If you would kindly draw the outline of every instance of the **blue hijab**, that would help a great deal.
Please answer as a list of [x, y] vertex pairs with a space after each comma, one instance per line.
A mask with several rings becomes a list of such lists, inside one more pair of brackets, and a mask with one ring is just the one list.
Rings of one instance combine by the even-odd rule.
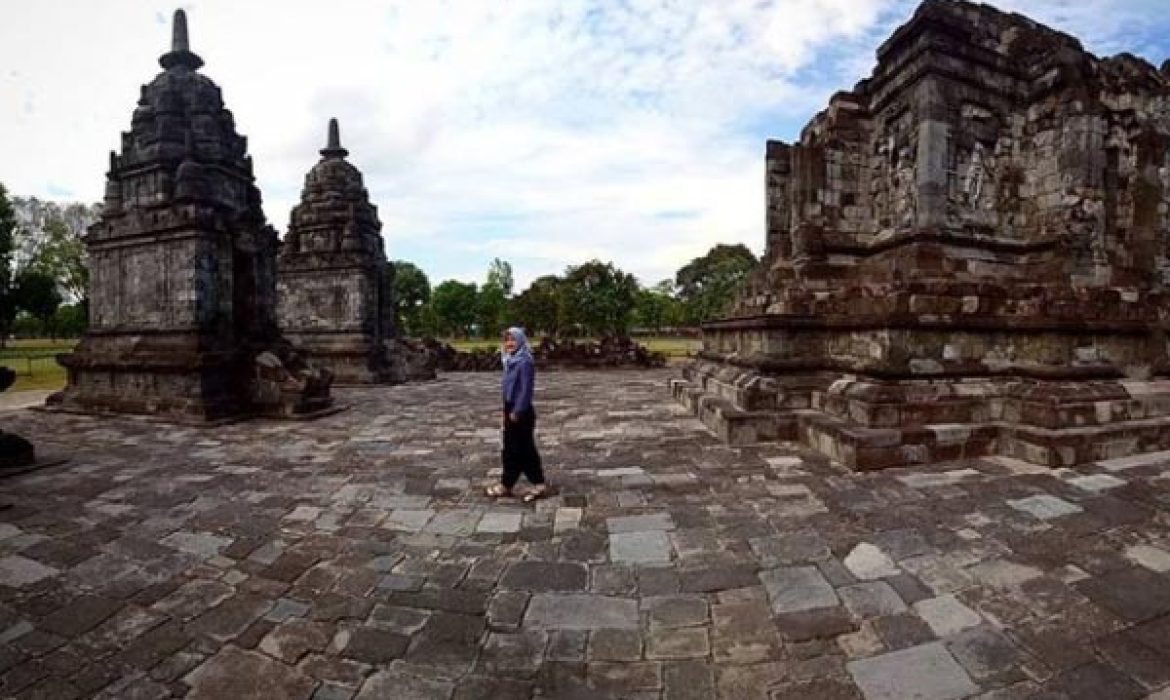
[[533, 362], [534, 358], [531, 352], [525, 332], [520, 327], [511, 327], [507, 329], [506, 333], [514, 339], [517, 345], [515, 350], [510, 353], [502, 350], [502, 357], [504, 369], [507, 370], [513, 366], [523, 362]]

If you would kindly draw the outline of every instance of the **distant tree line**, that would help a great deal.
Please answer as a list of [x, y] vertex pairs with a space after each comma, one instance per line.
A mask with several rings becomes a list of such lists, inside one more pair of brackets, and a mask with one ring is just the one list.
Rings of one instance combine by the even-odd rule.
[[633, 330], [650, 333], [696, 327], [701, 321], [721, 315], [733, 300], [740, 284], [758, 260], [745, 245], [718, 245], [678, 270], [674, 279], [666, 279], [646, 288], [634, 276], [619, 269], [611, 262], [593, 260], [567, 268], [562, 275], [539, 276], [523, 291], [513, 294], [513, 277], [511, 264], [497, 258], [490, 264], [482, 284], [447, 279], [432, 288], [426, 274], [413, 263], [398, 260], [387, 263], [394, 268], [392, 297], [396, 300], [396, 319], [403, 334], [414, 336], [493, 337], [509, 324], [521, 325], [533, 335], [592, 336], [629, 333]]
[[72, 337], [80, 335], [86, 327], [88, 271], [82, 237], [86, 228], [98, 217], [98, 205], [60, 204], [31, 198], [11, 197], [0, 183], [0, 348], [12, 334], [34, 337]]
[[[646, 287], [610, 262], [592, 260], [566, 268], [562, 274], [537, 277], [524, 291], [515, 291], [512, 264], [497, 258], [491, 262], [481, 284], [448, 279], [434, 286], [418, 266], [402, 260], [388, 262], [393, 274], [386, 275], [400, 333], [412, 336], [493, 337], [509, 324], [521, 325], [533, 335], [590, 336], [628, 333], [632, 330], [653, 333], [693, 327], [726, 311], [742, 280], [758, 261], [745, 245], [719, 245], [679, 269], [674, 277]], [[0, 348], [8, 337], [77, 337], [86, 329], [88, 271], [83, 236], [88, 226], [99, 217], [100, 205], [66, 204], [9, 196], [0, 183]]]

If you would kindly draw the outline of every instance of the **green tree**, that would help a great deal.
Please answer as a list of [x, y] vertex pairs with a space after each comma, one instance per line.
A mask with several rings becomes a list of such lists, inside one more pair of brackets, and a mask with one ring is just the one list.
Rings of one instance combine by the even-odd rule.
[[459, 335], [466, 337], [470, 336], [477, 314], [478, 289], [476, 283], [465, 283], [454, 280], [446, 280], [434, 288], [432, 295], [432, 305], [438, 328], [442, 334]]
[[563, 281], [559, 276], [547, 275], [535, 279], [530, 286], [512, 300], [511, 309], [514, 322], [522, 326], [531, 336], [540, 333], [556, 336], [561, 331], [560, 308], [560, 298]]
[[18, 309], [12, 273], [12, 264], [17, 226], [16, 215], [3, 184], [0, 184], [0, 348], [5, 344]]
[[74, 338], [79, 337], [84, 333], [87, 327], [87, 316], [86, 307], [79, 303], [74, 304], [64, 304], [58, 308], [52, 322], [53, 328], [62, 337]]
[[511, 297], [513, 293], [513, 283], [514, 283], [512, 266], [509, 262], [494, 258], [490, 264], [485, 285], [496, 285], [502, 290], [504, 297]]
[[633, 316], [633, 322], [636, 327], [656, 333], [665, 327], [679, 325], [680, 315], [680, 304], [673, 294], [673, 283], [669, 280], [663, 280], [653, 287], [639, 289], [636, 299]]
[[638, 289], [637, 281], [633, 276], [616, 268], [613, 264], [593, 260], [581, 265], [569, 267], [566, 271], [560, 301], [561, 317], [566, 324], [574, 324], [588, 335], [624, 334], [628, 329]]
[[58, 289], [57, 281], [49, 274], [39, 269], [27, 269], [18, 276], [15, 284], [16, 290], [17, 307], [27, 312], [41, 323], [43, 328], [50, 336], [55, 337], [55, 330], [52, 326], [52, 320], [62, 301], [62, 297]]
[[679, 298], [683, 303], [687, 322], [693, 324], [716, 317], [723, 313], [733, 300], [740, 283], [757, 263], [757, 259], [747, 247], [741, 244], [733, 245], [720, 244], [715, 246], [705, 255], [692, 261], [678, 270], [675, 279]]
[[63, 297], [71, 301], [86, 301], [88, 290], [88, 269], [86, 251], [83, 238], [88, 227], [97, 218], [99, 211], [98, 205], [69, 204], [62, 206], [50, 203], [41, 233], [41, 243], [31, 266], [40, 269], [55, 279], [61, 290]]
[[501, 331], [509, 321], [508, 316], [509, 299], [512, 295], [513, 285], [513, 274], [511, 264], [496, 257], [489, 265], [484, 285], [480, 287], [477, 302], [477, 315], [476, 322], [483, 338]]
[[[429, 280], [424, 272], [414, 264], [404, 260], [396, 260], [387, 263], [388, 270], [387, 278], [391, 280], [390, 297], [396, 326], [401, 334], [407, 336], [419, 335], [423, 332], [421, 315], [423, 309], [431, 297], [431, 288]], [[393, 275], [389, 274], [392, 269]]]
[[492, 279], [489, 273], [489, 281], [480, 287], [476, 301], [476, 322], [481, 337], [489, 337], [503, 330], [504, 324], [508, 322], [506, 318], [508, 303], [504, 288]]

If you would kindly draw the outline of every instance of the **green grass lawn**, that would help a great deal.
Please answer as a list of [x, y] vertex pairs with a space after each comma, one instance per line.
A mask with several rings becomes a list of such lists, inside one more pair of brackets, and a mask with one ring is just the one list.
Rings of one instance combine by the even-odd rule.
[[9, 391], [60, 389], [65, 385], [66, 377], [65, 369], [56, 362], [55, 354], [69, 352], [76, 345], [77, 339], [58, 340], [40, 339], [14, 339], [7, 342], [5, 347], [0, 349], [0, 365], [8, 366], [17, 373], [16, 381]]
[[[17, 339], [8, 341], [5, 348], [0, 348], [0, 365], [8, 366], [17, 372], [17, 381], [8, 391], [59, 389], [65, 385], [66, 377], [65, 369], [56, 362], [55, 355], [70, 351], [76, 343], [76, 339], [61, 340], [37, 339]], [[699, 339], [671, 337], [637, 337], [637, 341], [652, 351], [662, 352], [671, 360], [680, 360], [697, 352], [702, 345]], [[499, 341], [494, 339], [445, 339], [459, 351], [469, 351], [479, 348], [494, 350], [499, 348]]]

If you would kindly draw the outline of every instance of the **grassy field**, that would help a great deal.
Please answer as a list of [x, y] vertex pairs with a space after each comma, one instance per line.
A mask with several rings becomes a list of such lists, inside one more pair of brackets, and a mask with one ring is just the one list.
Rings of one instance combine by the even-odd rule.
[[75, 339], [53, 341], [48, 339], [14, 339], [7, 342], [5, 347], [0, 349], [0, 365], [7, 366], [17, 372], [17, 379], [10, 391], [45, 389], [54, 390], [64, 387], [66, 376], [65, 369], [56, 362], [55, 355], [70, 351], [76, 343]]
[[[683, 358], [695, 354], [701, 347], [701, 340], [694, 338], [666, 337], [638, 337], [634, 339], [652, 351], [662, 352], [669, 358]], [[457, 339], [443, 339], [459, 351], [469, 351], [479, 348], [496, 350], [499, 346], [499, 341], [492, 339], [479, 340]], [[539, 344], [540, 338], [532, 340], [533, 344]]]
[[[59, 389], [65, 385], [66, 371], [56, 362], [55, 355], [70, 351], [76, 343], [74, 339], [53, 341], [46, 339], [16, 339], [8, 341], [5, 348], [0, 348], [0, 365], [7, 366], [17, 372], [17, 381], [8, 391]], [[697, 352], [701, 345], [699, 339], [671, 337], [638, 337], [637, 341], [653, 351], [662, 352], [671, 360], [680, 360]], [[458, 350], [469, 351], [477, 348], [496, 349], [500, 346], [498, 340], [445, 339]]]

